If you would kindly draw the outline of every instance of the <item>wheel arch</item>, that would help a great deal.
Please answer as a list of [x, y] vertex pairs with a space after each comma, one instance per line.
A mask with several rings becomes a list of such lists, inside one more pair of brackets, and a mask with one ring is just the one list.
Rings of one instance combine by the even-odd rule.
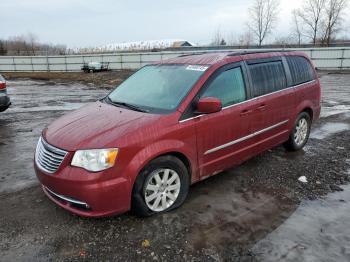
[[309, 114], [311, 121], [312, 122], [313, 121], [313, 117], [314, 115], [313, 111], [311, 107], [305, 107], [299, 114], [303, 112], [305, 112]]
[[309, 100], [305, 100], [298, 104], [295, 110], [294, 120], [296, 120], [299, 114], [303, 112], [309, 113], [311, 121], [313, 122], [315, 115], [314, 109], [315, 111], [315, 109], [311, 101]]
[[195, 173], [197, 162], [196, 149], [185, 145], [182, 141], [172, 140], [167, 140], [163, 141], [158, 141], [157, 143], [150, 145], [138, 152], [130, 162], [126, 170], [127, 173], [131, 175], [129, 179], [130, 179], [131, 186], [132, 188], [138, 176], [147, 165], [149, 163], [155, 159], [163, 156], [170, 155], [178, 158], [185, 166], [188, 171], [191, 181], [196, 178]]
[[190, 160], [188, 156], [184, 153], [178, 150], [170, 150], [168, 151], [159, 153], [154, 155], [146, 160], [138, 170], [132, 183], [132, 187], [133, 187], [137, 178], [144, 169], [150, 162], [160, 157], [167, 156], [171, 156], [175, 157], [181, 161], [185, 166], [188, 172], [190, 182], [191, 180], [192, 182], [192, 176], [193, 172], [192, 169], [193, 165], [192, 165]]
[[151, 160], [152, 161], [157, 158], [164, 156], [172, 156], [178, 158], [185, 166], [188, 172], [190, 181], [192, 180], [192, 166], [191, 162], [186, 155], [178, 151], [172, 151], [159, 155]]

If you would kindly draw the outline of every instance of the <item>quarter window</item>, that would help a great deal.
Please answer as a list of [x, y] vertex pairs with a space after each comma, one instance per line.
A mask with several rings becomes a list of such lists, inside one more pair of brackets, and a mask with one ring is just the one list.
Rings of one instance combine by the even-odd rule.
[[244, 101], [246, 99], [245, 86], [241, 68], [237, 67], [223, 72], [218, 76], [214, 80], [209, 86], [203, 94], [202, 97], [215, 97], [220, 99], [223, 107]]
[[277, 61], [273, 62], [269, 62], [249, 65], [249, 68], [252, 80], [252, 96], [257, 97], [263, 95], [283, 89], [287, 87], [287, 82], [285, 73], [283, 65], [281, 61]]
[[293, 85], [296, 85], [308, 82], [314, 79], [314, 74], [313, 69], [309, 62], [304, 57], [298, 56], [287, 56], [286, 58], [287, 60], [291, 75], [293, 83]]

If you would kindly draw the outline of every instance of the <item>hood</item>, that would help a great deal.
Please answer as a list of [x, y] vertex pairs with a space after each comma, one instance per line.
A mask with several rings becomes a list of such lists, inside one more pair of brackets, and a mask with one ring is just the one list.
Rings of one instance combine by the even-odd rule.
[[117, 147], [116, 143], [117, 139], [134, 130], [141, 128], [147, 124], [151, 124], [161, 116], [157, 115], [129, 110], [100, 102], [96, 102], [87, 105], [79, 109], [69, 113], [58, 119], [48, 126], [43, 132], [43, 137], [49, 144], [68, 151], [74, 151], [80, 149], [91, 149], [111, 147]]

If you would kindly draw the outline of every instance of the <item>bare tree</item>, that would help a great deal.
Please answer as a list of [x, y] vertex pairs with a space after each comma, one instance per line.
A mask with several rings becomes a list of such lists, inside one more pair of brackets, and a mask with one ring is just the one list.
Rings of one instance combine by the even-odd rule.
[[291, 46], [293, 42], [292, 36], [290, 35], [286, 35], [288, 36], [283, 36], [277, 37], [273, 43], [273, 45], [277, 45], [279, 47], [285, 48], [290, 47], [291, 47]]
[[29, 45], [31, 55], [35, 55], [35, 52], [37, 48], [36, 46], [38, 44], [36, 43], [38, 38], [37, 37], [36, 35], [32, 33], [29, 33], [23, 37], [25, 38], [27, 44]]
[[300, 17], [298, 15], [298, 10], [294, 9], [292, 12], [293, 18], [293, 36], [296, 38], [298, 46], [300, 47], [301, 45], [303, 33], [302, 32], [302, 25], [300, 21]]
[[[7, 49], [10, 54], [19, 55], [23, 54], [22, 53], [26, 52], [27, 49], [24, 38], [23, 36], [16, 36], [9, 38], [9, 40], [7, 42]], [[26, 53], [25, 54], [26, 56]]]
[[1, 43], [0, 48], [0, 54], [7, 55], [50, 55], [48, 54], [54, 55], [58, 55], [65, 54], [67, 49], [65, 45], [57, 45], [40, 43], [36, 41], [36, 35], [29, 33], [25, 35], [11, 37], [6, 40], [0, 40]]
[[341, 23], [343, 19], [342, 14], [343, 16], [344, 10], [345, 8], [348, 3], [348, 0], [328, 0], [325, 5], [325, 16], [323, 24], [323, 33], [322, 42], [329, 46], [331, 41], [334, 36], [335, 33], [340, 30]]
[[6, 55], [7, 53], [7, 49], [5, 43], [5, 41], [0, 40], [0, 56]]
[[302, 8], [297, 11], [297, 14], [300, 18], [302, 22], [305, 26], [305, 36], [309, 37], [312, 41], [312, 42], [315, 47], [318, 37], [319, 37], [319, 33], [322, 22], [322, 18], [323, 12], [325, 5], [325, 1], [327, 0], [305, 0], [305, 1]]
[[222, 45], [220, 44], [224, 41], [225, 42], [224, 38], [221, 32], [220, 28], [217, 28], [214, 33], [213, 39], [211, 45], [213, 46], [217, 46]]
[[238, 40], [237, 35], [233, 32], [232, 32], [228, 34], [227, 37], [227, 45], [232, 46], [237, 46], [238, 44]]
[[239, 40], [238, 40], [240, 48], [241, 47], [247, 48], [251, 46], [253, 39], [252, 33], [250, 29], [248, 27], [248, 30], [241, 35], [239, 36]]
[[255, 36], [258, 42], [259, 47], [261, 47], [262, 43], [265, 39], [271, 32], [274, 26], [277, 19], [279, 3], [279, 0], [254, 0], [253, 6], [249, 10], [251, 21], [248, 26]]

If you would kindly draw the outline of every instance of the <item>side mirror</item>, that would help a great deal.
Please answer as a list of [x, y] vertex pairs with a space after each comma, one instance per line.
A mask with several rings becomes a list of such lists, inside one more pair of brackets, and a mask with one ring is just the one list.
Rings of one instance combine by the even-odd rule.
[[208, 114], [217, 112], [221, 111], [222, 107], [222, 103], [221, 103], [220, 99], [213, 97], [203, 97], [205, 98], [201, 98], [197, 103], [197, 111], [200, 113]]

